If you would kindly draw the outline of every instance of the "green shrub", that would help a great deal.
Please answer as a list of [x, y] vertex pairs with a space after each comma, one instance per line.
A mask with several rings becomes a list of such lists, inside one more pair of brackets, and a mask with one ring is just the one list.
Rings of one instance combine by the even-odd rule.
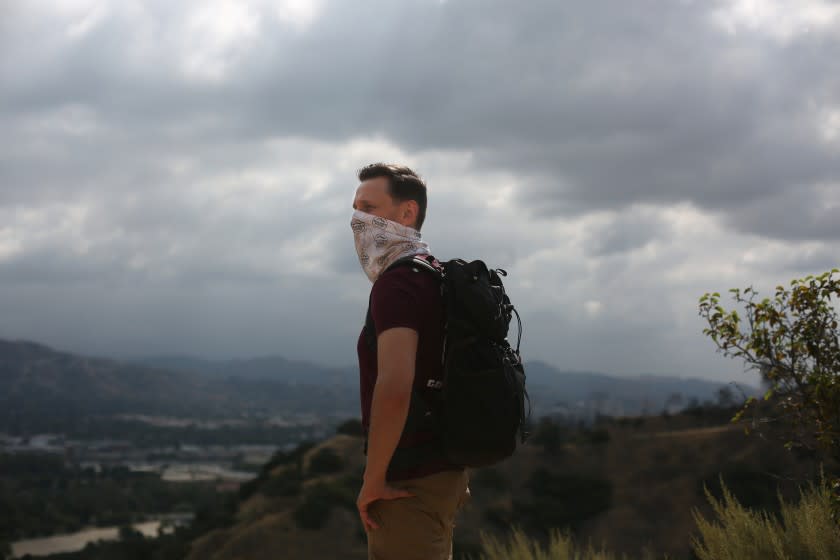
[[557, 422], [549, 417], [541, 417], [533, 433], [532, 443], [542, 446], [545, 453], [552, 456], [557, 456], [561, 454], [563, 446], [567, 437], [567, 430]]
[[197, 509], [190, 528], [195, 536], [206, 533], [218, 528], [227, 527], [233, 524], [237, 507], [237, 497], [233, 494], [231, 494], [220, 498], [222, 503], [208, 503], [201, 506]]
[[331, 474], [341, 471], [344, 467], [344, 461], [333, 449], [327, 448], [323, 448], [314, 453], [310, 460], [308, 468], [308, 475]]
[[351, 511], [355, 511], [357, 494], [359, 489], [351, 477], [346, 477], [338, 482], [324, 483], [319, 483], [307, 489], [304, 494], [304, 499], [294, 512], [293, 516], [298, 526], [303, 529], [320, 529], [327, 523], [331, 509], [335, 506], [342, 507]]
[[313, 442], [306, 441], [299, 444], [293, 451], [285, 452], [279, 449], [261, 469], [260, 476], [268, 475], [275, 467], [292, 463], [300, 463], [304, 454], [315, 445]]
[[802, 491], [798, 504], [787, 503], [780, 498], [781, 506], [779, 519], [765, 512], [751, 510], [741, 505], [725, 485], [722, 489], [723, 498], [717, 499], [707, 490], [707, 498], [712, 506], [716, 520], [708, 521], [695, 510], [694, 517], [701, 536], [692, 538], [692, 547], [699, 560], [773, 560], [794, 559], [835, 560], [840, 558], [840, 532], [831, 518], [831, 491], [826, 481]]
[[470, 477], [470, 485], [478, 489], [485, 489], [500, 492], [510, 489], [511, 485], [509, 480], [498, 469], [491, 467], [486, 467], [473, 471]]
[[244, 501], [250, 498], [258, 489], [265, 480], [257, 477], [240, 484], [238, 491], [239, 499]]
[[496, 506], [487, 508], [482, 515], [483, 519], [494, 529], [505, 530], [509, 529], [512, 523], [512, 513], [506, 508]]
[[603, 428], [598, 428], [590, 430], [585, 430], [581, 435], [581, 441], [584, 443], [594, 444], [596, 445], [609, 443], [610, 439], [610, 435], [609, 431]]
[[[299, 444], [295, 449], [288, 452], [280, 450], [274, 453], [270, 460], [261, 467], [258, 476], [240, 485], [238, 493], [240, 500], [248, 500], [256, 491], [271, 497], [284, 496], [293, 496], [298, 494], [300, 486], [300, 475], [302, 459], [305, 453], [314, 446], [314, 443], [306, 441]], [[282, 476], [274, 476], [270, 473], [280, 465], [290, 465]]]
[[146, 537], [141, 532], [130, 525], [124, 525], [119, 527], [118, 531], [119, 539], [123, 541], [131, 541], [142, 540]]
[[300, 475], [296, 470], [290, 470], [279, 475], [271, 476], [266, 479], [259, 487], [259, 492], [269, 497], [282, 497], [295, 496], [299, 494], [302, 482]]
[[314, 530], [318, 530], [324, 527], [329, 517], [333, 505], [328, 501], [319, 496], [307, 496], [305, 500], [293, 511], [293, 517], [298, 527], [302, 529]]
[[361, 421], [357, 419], [351, 419], [344, 422], [338, 426], [336, 430], [338, 434], [343, 434], [352, 436], [361, 437], [365, 435], [363, 427]]
[[582, 522], [610, 508], [612, 499], [612, 484], [606, 479], [581, 475], [556, 474], [544, 469], [537, 469], [531, 476], [526, 485], [531, 491], [532, 499], [528, 501], [513, 500], [513, 517], [528, 528], [544, 531], [562, 528], [575, 528]]
[[351, 485], [341, 481], [318, 484], [307, 490], [307, 495], [317, 497], [323, 499], [336, 506], [343, 507], [352, 511], [356, 508], [356, 500], [360, 486]]

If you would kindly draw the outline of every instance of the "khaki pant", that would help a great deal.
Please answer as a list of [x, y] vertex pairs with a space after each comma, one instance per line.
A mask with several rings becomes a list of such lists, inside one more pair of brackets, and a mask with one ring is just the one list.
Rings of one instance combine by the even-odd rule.
[[448, 560], [452, 558], [452, 539], [456, 512], [462, 508], [469, 498], [468, 475], [466, 471], [445, 471], [424, 477], [389, 483], [393, 487], [404, 489], [414, 494], [414, 497], [376, 501], [369, 507], [369, 513], [380, 528], [368, 531], [368, 560]]

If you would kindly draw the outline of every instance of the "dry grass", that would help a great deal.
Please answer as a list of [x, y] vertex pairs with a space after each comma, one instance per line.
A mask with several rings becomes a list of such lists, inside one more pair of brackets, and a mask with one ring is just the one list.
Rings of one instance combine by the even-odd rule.
[[[532, 540], [519, 530], [514, 530], [510, 537], [503, 540], [487, 535], [482, 535], [483, 552], [477, 560], [628, 560], [627, 556], [618, 556], [607, 551], [602, 548], [598, 549], [590, 545], [585, 547], [576, 544], [572, 538], [559, 531], [551, 532], [547, 545], [543, 547], [537, 542]], [[647, 555], [644, 560], [653, 560], [653, 555]]]
[[[780, 518], [744, 508], [725, 487], [720, 501], [707, 491], [707, 498], [712, 507], [715, 519], [710, 521], [695, 511], [694, 516], [700, 536], [692, 539], [692, 546], [699, 560], [837, 560], [840, 556], [840, 533], [831, 518], [831, 492], [827, 482], [808, 488], [802, 492], [799, 502], [795, 504], [783, 501]], [[486, 534], [482, 535], [482, 553], [474, 560], [630, 560], [625, 554], [620, 556], [592, 546], [580, 546], [569, 536], [557, 531], [552, 531], [545, 547], [519, 530], [514, 530], [507, 538], [501, 539]], [[644, 560], [653, 560], [654, 554], [643, 555]]]
[[[612, 560], [654, 558], [641, 552], [647, 548], [674, 558], [687, 558], [691, 554], [690, 539], [699, 532], [692, 511], [713, 518], [715, 511], [702, 495], [702, 482], [733, 465], [755, 471], [768, 470], [794, 480], [813, 479], [814, 465], [800, 461], [775, 443], [748, 437], [729, 426], [698, 426], [691, 418], [674, 417], [668, 418], [646, 418], [640, 426], [611, 424], [608, 444], [569, 443], [555, 455], [547, 454], [539, 445], [527, 444], [510, 459], [493, 468], [507, 483], [501, 488], [482, 487], [480, 483], [473, 486], [473, 498], [457, 520], [456, 543], [462, 551], [482, 552], [487, 560], [502, 558], [517, 560], [552, 558], [580, 560]], [[358, 520], [344, 508], [334, 507], [326, 527], [318, 531], [299, 531], [289, 516], [301, 501], [301, 495], [269, 497], [258, 492], [241, 505], [236, 525], [195, 542], [191, 558], [205, 560], [243, 560], [267, 558], [365, 558], [367, 553], [358, 531]], [[488, 541], [481, 533], [495, 531], [507, 535], [507, 520], [523, 523], [514, 517], [514, 499], [529, 501], [535, 498], [526, 484], [534, 471], [541, 468], [557, 474], [584, 473], [611, 481], [613, 489], [612, 508], [581, 524], [576, 531], [576, 543], [560, 534], [537, 544], [526, 540]], [[301, 460], [306, 466], [317, 451], [328, 447], [344, 459], [344, 469], [337, 474], [317, 476], [303, 482], [302, 492], [311, 485], [329, 483], [359, 472], [364, 463], [361, 439], [339, 434], [308, 450]], [[799, 515], [784, 524], [795, 527], [805, 540], [809, 529], [823, 526]], [[297, 464], [277, 465], [271, 478], [283, 476], [298, 468]], [[782, 494], [790, 501], [798, 495], [793, 483]], [[501, 511], [502, 525], [486, 514]], [[579, 544], [592, 542], [604, 546], [603, 550]]]
[[831, 490], [826, 482], [802, 491], [800, 502], [793, 504], [782, 501], [781, 519], [744, 508], [725, 487], [722, 499], [716, 500], [707, 491], [707, 496], [713, 508], [715, 520], [708, 520], [695, 512], [695, 518], [701, 537], [693, 539], [692, 544], [696, 554], [700, 560], [791, 560], [795, 559], [836, 560], [840, 557], [840, 532], [831, 517]]

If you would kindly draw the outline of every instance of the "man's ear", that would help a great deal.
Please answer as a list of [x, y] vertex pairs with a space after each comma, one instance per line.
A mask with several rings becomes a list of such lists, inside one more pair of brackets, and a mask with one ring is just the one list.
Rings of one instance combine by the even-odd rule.
[[417, 220], [419, 212], [419, 206], [417, 202], [413, 200], [407, 200], [402, 203], [401, 213], [404, 223], [411, 227], [416, 229]]

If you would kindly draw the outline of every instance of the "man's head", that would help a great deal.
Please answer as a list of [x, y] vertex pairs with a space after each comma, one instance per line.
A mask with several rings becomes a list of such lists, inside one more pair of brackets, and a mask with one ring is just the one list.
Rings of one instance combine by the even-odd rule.
[[357, 189], [353, 204], [355, 210], [382, 217], [420, 231], [425, 219], [427, 203], [426, 185], [418, 175], [408, 167], [393, 164], [375, 163], [363, 167], [358, 174], [360, 184]]

